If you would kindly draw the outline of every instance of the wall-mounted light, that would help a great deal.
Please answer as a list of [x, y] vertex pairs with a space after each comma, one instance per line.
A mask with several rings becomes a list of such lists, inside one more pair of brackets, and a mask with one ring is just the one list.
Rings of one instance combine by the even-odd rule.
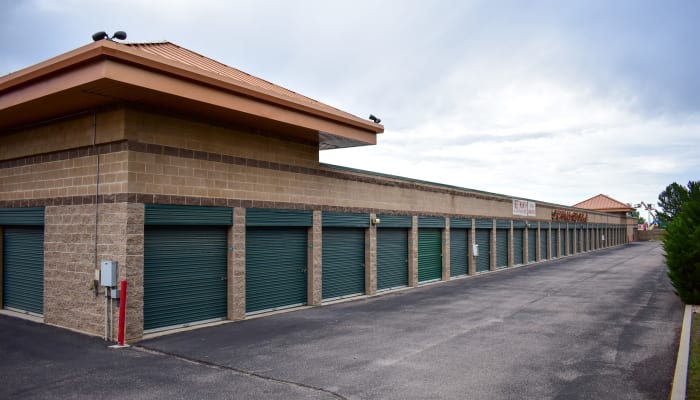
[[371, 224], [373, 225], [377, 225], [381, 223], [381, 220], [379, 218], [375, 217], [374, 217], [372, 218], [371, 219]]
[[102, 31], [93, 34], [92, 37], [93, 41], [97, 41], [106, 39], [107, 40], [113, 41], [113, 39], [124, 40], [128, 37], [127, 36], [126, 32], [122, 31], [117, 31], [110, 37], [106, 32]]

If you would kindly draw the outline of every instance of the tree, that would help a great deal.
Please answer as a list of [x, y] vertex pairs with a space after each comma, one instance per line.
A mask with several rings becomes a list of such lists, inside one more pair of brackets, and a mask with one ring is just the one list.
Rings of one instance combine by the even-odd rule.
[[643, 217], [642, 218], [637, 210], [633, 210], [629, 212], [629, 217], [636, 218], [637, 220], [637, 224], [639, 224], [640, 225], [645, 223], [646, 221]]
[[657, 211], [657, 217], [662, 226], [665, 226], [673, 220], [674, 218], [681, 210], [682, 204], [692, 198], [700, 200], [700, 181], [689, 181], [687, 188], [675, 182], [667, 186], [665, 190], [659, 194], [658, 200], [658, 205], [662, 211]]
[[663, 242], [668, 270], [668, 275], [680, 299], [687, 304], [700, 304], [700, 197], [691, 196], [688, 200], [681, 205], [680, 211], [667, 226]]

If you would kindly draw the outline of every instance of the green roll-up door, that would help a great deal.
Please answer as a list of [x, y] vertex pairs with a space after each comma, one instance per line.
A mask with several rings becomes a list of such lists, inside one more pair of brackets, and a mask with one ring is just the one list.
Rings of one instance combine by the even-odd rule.
[[513, 251], [514, 259], [513, 261], [514, 265], [519, 265], [523, 264], [523, 257], [524, 249], [523, 247], [524, 241], [523, 237], [524, 233], [524, 229], [514, 229], [513, 234]]
[[3, 230], [3, 259], [2, 272], [3, 308], [40, 315], [43, 315], [44, 283], [44, 226], [5, 226]]
[[226, 318], [227, 308], [227, 228], [218, 226], [159, 226], [151, 225], [144, 228], [144, 330], [149, 330], [217, 319]]
[[322, 296], [324, 300], [363, 294], [365, 290], [365, 230], [361, 228], [323, 228], [322, 241]]
[[478, 255], [476, 258], [476, 273], [490, 271], [490, 243], [491, 229], [476, 229], [476, 243], [478, 246]]
[[561, 226], [560, 225], [559, 236], [559, 244], [560, 254], [562, 257], [567, 255], [566, 254], [565, 246], [566, 242], [566, 236], [565, 238], [566, 228]]
[[575, 250], [574, 243], [574, 234], [575, 230], [570, 228], [568, 229], [569, 241], [569, 250], [568, 255], [570, 255], [574, 254], [574, 248]]
[[304, 227], [253, 227], [247, 226], [246, 234], [246, 312], [250, 313], [307, 304], [307, 255], [308, 229]]
[[379, 228], [377, 231], [377, 289], [381, 290], [408, 286], [408, 231], [404, 228]]
[[466, 229], [453, 229], [451, 226], [450, 231], [450, 273], [451, 277], [466, 275], [468, 274], [468, 245], [469, 241], [468, 236], [470, 232]]
[[541, 259], [544, 260], [548, 258], [547, 255], [548, 230], [546, 229], [541, 229], [540, 232], [540, 249]]
[[559, 242], [558, 238], [559, 234], [557, 229], [552, 229], [551, 234], [552, 242], [551, 246], [552, 252], [552, 258], [557, 258], [558, 256], [558, 252], [557, 254], [559, 243]]
[[418, 237], [418, 277], [419, 283], [440, 280], [442, 276], [442, 230], [435, 228], [419, 228]]
[[503, 268], [508, 266], [508, 243], [509, 229], [496, 229], [496, 268]]
[[529, 229], [527, 235], [528, 233], [528, 263], [537, 261], [536, 260], [536, 251], [537, 247], [536, 244], [537, 230], [535, 229]]

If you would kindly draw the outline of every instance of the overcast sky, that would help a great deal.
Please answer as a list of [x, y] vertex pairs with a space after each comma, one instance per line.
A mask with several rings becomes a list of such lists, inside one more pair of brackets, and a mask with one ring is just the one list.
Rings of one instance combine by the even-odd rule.
[[700, 180], [700, 0], [467, 1], [261, 0], [0, 0], [0, 76], [91, 42], [92, 32], [126, 30], [130, 42], [166, 40], [364, 118], [371, 113], [381, 118], [386, 130], [375, 146], [320, 152], [324, 162], [572, 206], [601, 192], [626, 203], [653, 202], [668, 183]]

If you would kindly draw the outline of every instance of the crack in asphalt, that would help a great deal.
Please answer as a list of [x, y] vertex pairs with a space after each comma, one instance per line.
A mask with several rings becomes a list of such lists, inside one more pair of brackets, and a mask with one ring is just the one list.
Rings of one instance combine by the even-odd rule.
[[238, 368], [224, 365], [217, 364], [213, 362], [196, 359], [169, 352], [138, 346], [132, 346], [133, 349], [147, 353], [170, 357], [193, 364], [200, 365], [216, 369], [228, 370], [234, 372], [253, 377], [274, 382], [286, 384], [327, 394], [342, 400], [350, 400], [338, 393], [322, 388], [298, 382], [277, 378]]

